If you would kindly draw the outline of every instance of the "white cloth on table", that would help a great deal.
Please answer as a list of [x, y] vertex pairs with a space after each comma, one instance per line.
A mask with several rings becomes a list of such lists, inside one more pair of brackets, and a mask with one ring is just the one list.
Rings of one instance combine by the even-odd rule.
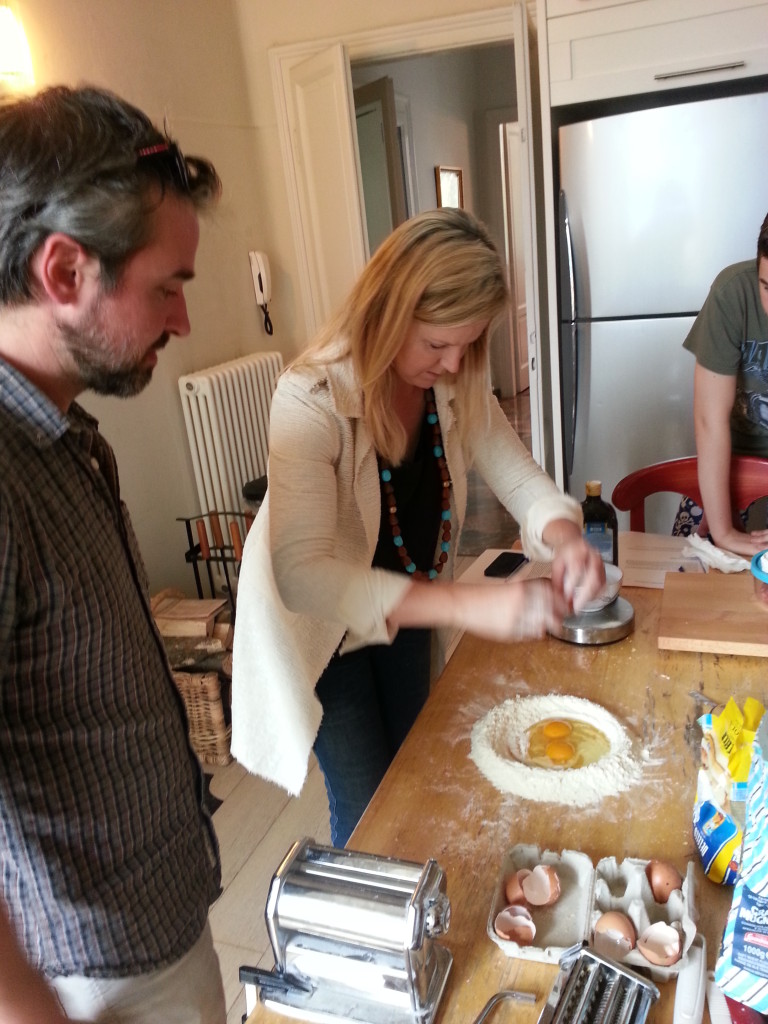
[[725, 573], [731, 573], [749, 570], [750, 566], [750, 561], [735, 553], [716, 547], [711, 541], [696, 534], [692, 534], [686, 538], [687, 543], [693, 547], [697, 557], [702, 563], [711, 568], [715, 568]]

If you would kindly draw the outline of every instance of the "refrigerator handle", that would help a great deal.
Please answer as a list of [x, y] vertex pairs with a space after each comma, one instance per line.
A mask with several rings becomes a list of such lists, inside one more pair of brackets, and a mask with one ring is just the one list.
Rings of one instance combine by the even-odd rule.
[[565, 469], [568, 479], [572, 473], [575, 443], [578, 383], [578, 331], [576, 301], [576, 289], [573, 246], [565, 192], [561, 190], [559, 194], [558, 224], [560, 278], [560, 351]]

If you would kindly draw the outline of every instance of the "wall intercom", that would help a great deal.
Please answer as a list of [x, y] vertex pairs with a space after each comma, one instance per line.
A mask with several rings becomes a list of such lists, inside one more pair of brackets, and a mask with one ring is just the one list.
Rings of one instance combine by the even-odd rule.
[[271, 298], [271, 278], [268, 258], [264, 252], [256, 251], [249, 251], [249, 258], [257, 305], [261, 307], [264, 313], [264, 326], [267, 334], [272, 335], [273, 331], [271, 320], [268, 311], [268, 303]]

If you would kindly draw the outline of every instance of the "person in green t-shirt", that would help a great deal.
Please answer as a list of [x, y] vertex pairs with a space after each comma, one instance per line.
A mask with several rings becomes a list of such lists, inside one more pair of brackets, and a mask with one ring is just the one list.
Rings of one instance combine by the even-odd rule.
[[729, 492], [730, 461], [732, 453], [768, 457], [768, 219], [766, 215], [758, 236], [757, 259], [734, 264], [720, 272], [713, 283], [707, 298], [683, 345], [697, 357], [694, 375], [694, 416], [699, 482], [705, 516], [699, 532], [708, 532], [716, 546], [747, 556], [768, 547], [768, 528], [747, 532], [744, 521], [733, 522]]

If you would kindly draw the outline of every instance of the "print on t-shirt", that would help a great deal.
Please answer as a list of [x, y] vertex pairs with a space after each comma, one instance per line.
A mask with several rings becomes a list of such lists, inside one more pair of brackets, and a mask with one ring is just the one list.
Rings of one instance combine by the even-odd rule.
[[737, 378], [736, 394], [733, 410], [733, 424], [741, 433], [750, 434], [768, 430], [768, 341], [745, 341], [741, 347], [741, 366]]

